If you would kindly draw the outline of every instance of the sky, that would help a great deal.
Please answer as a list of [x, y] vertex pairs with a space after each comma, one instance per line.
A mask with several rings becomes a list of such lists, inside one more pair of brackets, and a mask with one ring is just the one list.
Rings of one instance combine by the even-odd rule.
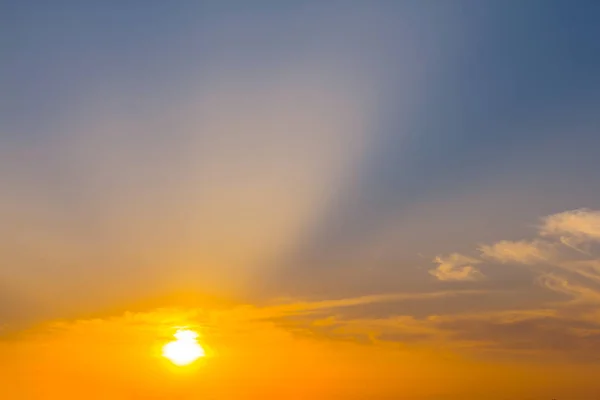
[[[76, 399], [292, 399], [375, 400], [552, 399], [590, 400], [600, 398], [600, 157], [600, 24], [600, 3], [594, 1], [518, 0], [390, 1], [146, 1], [4, 0], [0, 10], [0, 397], [19, 400]], [[207, 356], [190, 366], [177, 368], [160, 356], [160, 348], [181, 326], [197, 331]]]

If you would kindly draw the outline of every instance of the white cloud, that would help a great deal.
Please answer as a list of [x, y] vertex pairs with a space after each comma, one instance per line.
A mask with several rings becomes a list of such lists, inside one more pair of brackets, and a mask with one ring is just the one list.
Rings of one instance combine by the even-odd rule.
[[437, 268], [430, 270], [430, 274], [443, 281], [473, 281], [482, 279], [483, 275], [477, 268], [473, 267], [473, 264], [477, 264], [482, 261], [462, 255], [458, 253], [454, 253], [446, 257], [438, 256], [434, 260], [435, 263], [439, 264]]

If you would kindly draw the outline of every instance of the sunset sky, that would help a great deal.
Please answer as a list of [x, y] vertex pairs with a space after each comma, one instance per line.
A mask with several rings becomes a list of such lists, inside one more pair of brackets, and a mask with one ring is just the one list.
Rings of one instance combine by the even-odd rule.
[[[0, 400], [264, 400], [501, 400], [600, 400], [600, 2], [591, 0], [405, 0], [243, 1], [141, 0], [3, 0], [0, 11]], [[173, 365], [160, 351], [181, 328], [196, 332], [205, 356], [186, 366]]]

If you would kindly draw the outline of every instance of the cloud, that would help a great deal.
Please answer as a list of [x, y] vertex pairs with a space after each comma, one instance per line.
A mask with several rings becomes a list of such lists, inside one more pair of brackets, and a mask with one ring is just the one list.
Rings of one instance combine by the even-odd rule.
[[482, 245], [479, 249], [483, 257], [504, 263], [511, 263], [534, 264], [548, 261], [555, 256], [554, 246], [546, 242], [537, 240], [531, 241], [513, 241], [503, 240], [491, 245]]
[[543, 223], [538, 232], [539, 236], [547, 239], [536, 238], [529, 240], [514, 241], [508, 240], [502, 240], [489, 245], [481, 245], [478, 249], [484, 258], [504, 263], [513, 263], [530, 265], [544, 263], [551, 263], [558, 264], [564, 259], [568, 260], [574, 257], [567, 253], [565, 247], [576, 250], [583, 255], [592, 256], [589, 250], [583, 251], [579, 246], [587, 242], [600, 240], [600, 212], [587, 209], [578, 209], [550, 215], [542, 219]]
[[462, 255], [458, 253], [454, 253], [446, 257], [438, 256], [434, 259], [435, 263], [439, 264], [437, 268], [430, 270], [430, 274], [443, 281], [473, 281], [482, 279], [483, 275], [477, 268], [473, 267], [473, 264], [478, 264], [482, 261]]
[[[600, 211], [582, 208], [549, 215], [542, 219], [543, 223], [538, 232], [539, 237], [528, 240], [514, 241], [504, 240], [488, 245], [480, 245], [479, 250], [484, 259], [509, 264], [535, 265], [556, 270], [552, 273], [542, 270], [542, 275], [537, 279], [542, 286], [555, 292], [572, 295], [579, 298], [585, 297], [587, 299], [596, 295], [589, 295], [595, 293], [594, 284], [600, 283], [600, 259], [594, 252], [590, 242], [600, 241]], [[570, 284], [570, 278], [563, 275], [576, 273], [584, 281], [581, 286]], [[583, 251], [581, 246], [587, 246]]]
[[583, 303], [600, 305], [600, 291], [588, 286], [577, 285], [571, 282], [562, 276], [550, 273], [547, 273], [537, 278], [537, 282], [543, 286], [553, 291], [570, 296], [573, 300], [569, 303]]
[[416, 318], [410, 315], [399, 315], [382, 318], [345, 318], [339, 315], [331, 315], [332, 309], [326, 314], [313, 314], [319, 319], [285, 320], [274, 319], [296, 334], [336, 341], [347, 341], [364, 345], [414, 349], [436, 347], [437, 351], [494, 357], [506, 357], [545, 358], [557, 360], [596, 360], [597, 340], [600, 336], [600, 318], [581, 312], [582, 306], [591, 305], [590, 301], [597, 301], [594, 293], [553, 276], [548, 276], [544, 283], [549, 285], [552, 289], [577, 298], [578, 300], [542, 308], [521, 309], [440, 315], [431, 315], [425, 318]]
[[561, 263], [561, 267], [574, 272], [597, 283], [600, 283], [600, 259], [590, 259], [588, 260], [583, 260], [569, 261]]
[[600, 349], [600, 324], [573, 318], [545, 315], [533, 315], [523, 318], [508, 320], [499, 319], [492, 315], [478, 318], [460, 317], [440, 321], [437, 325], [438, 329], [448, 332], [453, 341], [468, 343], [481, 351], [489, 351], [545, 357], [553, 356], [593, 360], [597, 360]]
[[550, 215], [543, 219], [543, 224], [540, 229], [541, 236], [557, 236], [575, 239], [581, 241], [600, 241], [600, 211], [591, 210], [583, 208]]
[[547, 216], [535, 237], [521, 241], [503, 240], [490, 244], [479, 246], [481, 260], [454, 253], [447, 257], [436, 257], [435, 262], [440, 265], [430, 273], [442, 280], [473, 280], [474, 265], [486, 261], [530, 266], [537, 275], [534, 282], [556, 297], [537, 308], [450, 315], [431, 316], [424, 323], [436, 337], [444, 337], [446, 345], [483, 352], [494, 352], [498, 354], [518, 354], [530, 357], [558, 356], [583, 360], [597, 360], [600, 329], [600, 257], [595, 255], [591, 246], [585, 252], [580, 250], [580, 245], [600, 240], [600, 211], [577, 209]]
[[336, 313], [338, 309], [376, 304], [389, 303], [397, 303], [405, 301], [414, 301], [440, 299], [457, 296], [482, 295], [489, 292], [486, 290], [455, 290], [453, 291], [442, 291], [410, 293], [394, 293], [362, 296], [339, 299], [327, 299], [311, 301], [295, 301], [291, 300], [286, 302], [282, 301], [277, 304], [266, 307], [247, 306], [239, 307], [238, 311], [252, 319], [273, 319], [277, 320], [290, 317], [310, 317], [315, 316], [319, 318], [326, 314]]

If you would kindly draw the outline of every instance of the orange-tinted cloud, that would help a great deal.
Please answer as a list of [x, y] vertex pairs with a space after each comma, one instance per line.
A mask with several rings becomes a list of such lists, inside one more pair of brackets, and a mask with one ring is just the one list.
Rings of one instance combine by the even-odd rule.
[[473, 281], [483, 279], [483, 274], [472, 265], [478, 264], [482, 261], [456, 253], [454, 253], [446, 257], [438, 256], [433, 261], [439, 265], [436, 269], [430, 271], [430, 274], [443, 281]]

